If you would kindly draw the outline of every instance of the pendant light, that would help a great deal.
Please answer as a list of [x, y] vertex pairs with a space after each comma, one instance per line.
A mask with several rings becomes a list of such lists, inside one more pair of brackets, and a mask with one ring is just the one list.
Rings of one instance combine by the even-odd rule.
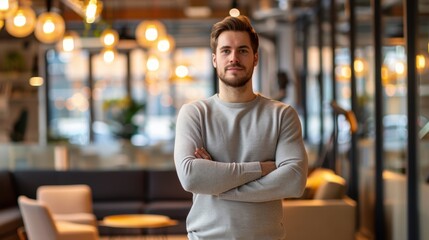
[[170, 35], [166, 34], [168, 35], [162, 36], [160, 37], [157, 43], [157, 47], [158, 51], [163, 52], [171, 52], [175, 47], [175, 42], [174, 38]]
[[46, 12], [41, 14], [38, 18], [36, 23], [35, 34], [36, 38], [40, 41], [47, 44], [56, 42], [62, 38], [64, 34], [65, 30], [65, 23], [63, 18], [58, 14], [54, 12]]
[[100, 53], [105, 63], [110, 63], [114, 62], [114, 61], [118, 54], [115, 48], [111, 47], [105, 47]]
[[53, 43], [59, 41], [63, 37], [65, 30], [65, 23], [63, 18], [57, 13], [51, 12], [52, 0], [46, 0], [47, 8], [47, 12], [40, 14], [36, 21], [35, 34], [36, 38], [40, 41], [48, 44]]
[[6, 19], [14, 15], [14, 14], [18, 8], [18, 0], [0, 0], [0, 19]]
[[117, 45], [119, 40], [119, 35], [117, 31], [113, 29], [109, 28], [103, 31], [101, 35], [100, 40], [104, 47], [113, 47]]
[[64, 53], [70, 53], [79, 50], [81, 47], [81, 43], [80, 38], [77, 32], [73, 31], [67, 31], [64, 35], [60, 41], [58, 41], [57, 46], [56, 45], [58, 51]]
[[143, 47], [154, 47], [157, 42], [159, 38], [166, 35], [166, 30], [164, 24], [159, 21], [155, 20], [150, 20], [152, 21], [144, 21], [142, 22], [137, 26], [135, 36], [136, 34], [136, 39], [139, 45]]
[[99, 18], [102, 11], [103, 5], [101, 1], [95, 0], [88, 0], [85, 5], [84, 10], [84, 17], [86, 22], [90, 24], [96, 22]]
[[9, 17], [6, 22], [6, 29], [9, 34], [15, 37], [19, 37], [19, 38], [28, 36], [29, 35], [34, 31], [36, 19], [36, 15], [34, 11], [31, 7], [26, 6], [22, 6], [18, 8], [18, 9], [15, 13], [15, 14]]
[[238, 4], [237, 0], [233, 0], [232, 3], [231, 9], [229, 11], [229, 15], [233, 17], [237, 17], [240, 16], [240, 12], [238, 8]]
[[146, 70], [151, 72], [155, 72], [159, 70], [160, 66], [160, 61], [158, 57], [154, 54], [150, 54], [147, 60], [146, 65]]

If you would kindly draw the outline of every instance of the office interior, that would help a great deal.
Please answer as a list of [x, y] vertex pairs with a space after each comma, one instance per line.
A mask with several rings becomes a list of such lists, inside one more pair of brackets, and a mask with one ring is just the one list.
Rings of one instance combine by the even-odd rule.
[[[33, 9], [35, 17], [32, 30], [13, 30], [11, 17], [0, 19], [0, 168], [10, 171], [52, 169], [60, 171], [80, 170], [139, 169], [174, 169], [173, 156], [175, 121], [179, 109], [185, 103], [212, 96], [217, 90], [217, 78], [211, 63], [209, 40], [211, 25], [229, 15], [232, 8], [249, 17], [260, 37], [259, 61], [252, 80], [256, 92], [291, 105], [298, 111], [309, 158], [310, 171], [321, 167], [331, 169], [346, 180], [348, 197], [356, 202], [356, 217], [355, 234], [361, 239], [375, 239], [420, 240], [429, 239], [429, 208], [427, 199], [429, 195], [429, 28], [428, 22], [429, 1], [425, 0], [238, 0], [228, 1], [206, 0], [160, 0], [150, 1], [128, 0], [102, 0], [94, 1], [72, 0], [16, 1], [19, 6]], [[36, 18], [47, 12], [59, 13], [64, 22], [62, 35], [52, 40], [41, 33]], [[161, 28], [170, 48], [162, 51], [147, 42], [140, 31], [148, 22]], [[114, 30], [116, 43], [110, 46], [100, 40], [106, 30]], [[92, 21], [85, 17], [85, 5], [93, 2], [98, 8]], [[75, 48], [68, 52], [63, 42], [67, 37], [75, 41]]]

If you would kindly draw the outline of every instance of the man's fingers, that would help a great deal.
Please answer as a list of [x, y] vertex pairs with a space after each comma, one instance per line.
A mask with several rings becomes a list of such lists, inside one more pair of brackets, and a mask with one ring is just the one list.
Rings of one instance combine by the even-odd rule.
[[197, 148], [194, 153], [195, 157], [200, 158], [211, 160], [211, 157], [205, 149], [201, 147], [202, 148]]

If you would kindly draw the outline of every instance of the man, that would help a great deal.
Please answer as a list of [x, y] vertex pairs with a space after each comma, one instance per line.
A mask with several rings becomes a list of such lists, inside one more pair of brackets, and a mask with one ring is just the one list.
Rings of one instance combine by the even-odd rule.
[[307, 171], [307, 158], [302, 138], [300, 122], [297, 114], [293, 108], [280, 102], [268, 99], [253, 92], [251, 78], [258, 61], [258, 37], [246, 16], [228, 17], [213, 26], [211, 35], [212, 61], [219, 79], [219, 93], [207, 99], [183, 105], [179, 113], [176, 126], [176, 137], [174, 157], [178, 176], [184, 189], [193, 193], [193, 204], [187, 219], [188, 239], [281, 239], [285, 237], [282, 222], [282, 198], [299, 197], [305, 187]]

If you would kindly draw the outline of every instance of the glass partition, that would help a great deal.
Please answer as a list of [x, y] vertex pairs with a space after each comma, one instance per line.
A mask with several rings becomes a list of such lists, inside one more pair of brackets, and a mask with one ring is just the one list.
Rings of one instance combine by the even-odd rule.
[[89, 143], [89, 133], [90, 129], [89, 114], [89, 98], [90, 94], [89, 83], [89, 65], [87, 64], [89, 60], [89, 52], [84, 50], [76, 52], [72, 54], [61, 54], [53, 49], [47, 51], [46, 56], [47, 65], [48, 93], [48, 141], [67, 141], [77, 144], [85, 144]]
[[[171, 53], [154, 53], [136, 46], [130, 49], [118, 50], [113, 62], [106, 62], [103, 57], [96, 48], [86, 48], [71, 54], [64, 54], [51, 49], [47, 51], [48, 101], [48, 114], [49, 142], [66, 142], [79, 145], [93, 144], [110, 144], [126, 139], [131, 140], [133, 145], [143, 146], [161, 144], [168, 141], [171, 146], [174, 135], [174, 123], [177, 112], [184, 103], [207, 97], [214, 94], [213, 68], [211, 62], [211, 50], [207, 47], [198, 47], [178, 48]], [[186, 76], [177, 76], [176, 70], [178, 66], [186, 68], [187, 72]], [[158, 69], [151, 69], [149, 65], [151, 59], [156, 57]]]

